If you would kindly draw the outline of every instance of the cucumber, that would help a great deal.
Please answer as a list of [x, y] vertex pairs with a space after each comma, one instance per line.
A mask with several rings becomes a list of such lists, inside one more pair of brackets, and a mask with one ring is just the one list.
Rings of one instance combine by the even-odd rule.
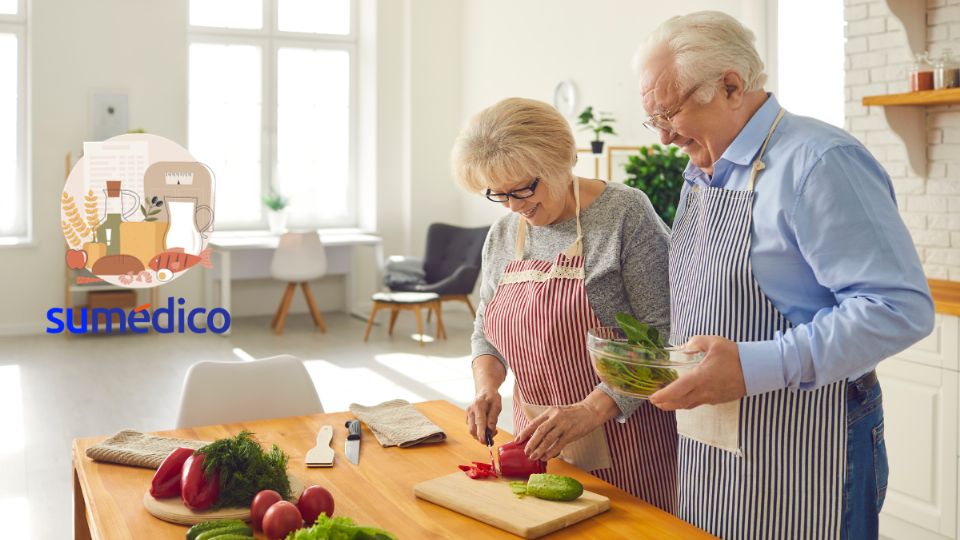
[[532, 474], [526, 486], [526, 494], [542, 499], [558, 501], [571, 501], [581, 496], [583, 492], [583, 488], [582, 484], [573, 478], [552, 474]]
[[189, 529], [186, 534], [186, 540], [196, 540], [199, 535], [205, 532], [217, 529], [239, 525], [246, 526], [243, 521], [235, 519], [229, 520], [214, 520], [196, 524]]
[[196, 540], [206, 540], [219, 539], [226, 535], [234, 535], [251, 537], [251, 529], [244, 524], [240, 525], [230, 525], [223, 527], [213, 529], [203, 532], [196, 537]]

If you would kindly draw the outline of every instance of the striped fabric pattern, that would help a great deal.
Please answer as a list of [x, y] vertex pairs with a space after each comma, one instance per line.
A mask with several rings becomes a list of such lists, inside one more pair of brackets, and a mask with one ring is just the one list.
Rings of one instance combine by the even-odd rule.
[[[583, 270], [584, 257], [560, 254], [555, 261], [515, 260], [507, 264], [503, 276], [528, 276], [544, 274], [558, 276], [543, 281], [531, 279], [504, 279], [484, 311], [485, 338], [499, 351], [515, 374], [518, 391], [526, 403], [551, 406], [568, 405], [584, 399], [600, 382], [593, 369], [586, 347], [587, 330], [601, 325], [589, 304], [581, 273], [567, 270]], [[611, 454], [612, 468], [590, 471], [596, 476], [668, 512], [674, 512], [676, 503], [676, 424], [673, 416], [645, 403], [625, 423], [607, 422], [604, 428]], [[513, 413], [516, 432], [529, 425], [518, 400], [514, 399]]]
[[[816, 539], [839, 538], [846, 463], [846, 385], [844, 380], [811, 391], [785, 389], [744, 398], [740, 402], [739, 431], [740, 456], [683, 436], [679, 440], [679, 492], [678, 513], [681, 518], [724, 539]], [[685, 212], [674, 228], [670, 256], [671, 300], [671, 342], [678, 345], [695, 335], [719, 335], [738, 342], [769, 340], [792, 326], [760, 289], [753, 275], [749, 258], [753, 192], [710, 188], [690, 190]]]

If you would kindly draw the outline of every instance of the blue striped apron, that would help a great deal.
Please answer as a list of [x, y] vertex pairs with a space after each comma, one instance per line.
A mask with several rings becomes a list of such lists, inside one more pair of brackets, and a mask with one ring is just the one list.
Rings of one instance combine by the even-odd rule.
[[[815, 539], [839, 538], [846, 462], [846, 381], [840, 381], [812, 390], [784, 389], [743, 398], [725, 409], [732, 417], [726, 419], [736, 426], [736, 450], [720, 448], [697, 439], [696, 434], [680, 434], [678, 449], [679, 486], [678, 515], [685, 520], [724, 539], [810, 538]], [[747, 191], [695, 187], [688, 193], [685, 212], [673, 229], [669, 262], [671, 297], [671, 343], [682, 344], [694, 335], [718, 335], [736, 342], [770, 340], [792, 326], [765, 295], [753, 276], [750, 259], [753, 190], [766, 146], [784, 113], [782, 109], [771, 127], [753, 165]], [[698, 414], [694, 411], [677, 411], [678, 425], [683, 414]]]

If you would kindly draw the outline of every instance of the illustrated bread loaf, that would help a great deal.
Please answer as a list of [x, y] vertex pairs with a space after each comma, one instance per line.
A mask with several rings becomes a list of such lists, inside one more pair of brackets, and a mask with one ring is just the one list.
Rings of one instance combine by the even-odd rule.
[[138, 273], [144, 270], [144, 264], [136, 257], [128, 255], [108, 255], [98, 259], [91, 270], [94, 274], [99, 276], [110, 275], [123, 275], [129, 272]]

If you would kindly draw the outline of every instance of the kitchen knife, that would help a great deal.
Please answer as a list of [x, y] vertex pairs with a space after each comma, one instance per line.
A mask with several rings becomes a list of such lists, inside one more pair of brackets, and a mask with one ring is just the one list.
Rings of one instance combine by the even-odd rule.
[[498, 477], [500, 476], [500, 472], [495, 461], [492, 449], [493, 444], [492, 429], [487, 428], [485, 432], [485, 441], [487, 446], [490, 459], [491, 466]]
[[348, 435], [345, 441], [345, 454], [348, 460], [355, 465], [359, 463], [359, 453], [361, 433], [360, 424], [359, 420], [350, 420], [345, 423], [345, 426], [348, 430]]

